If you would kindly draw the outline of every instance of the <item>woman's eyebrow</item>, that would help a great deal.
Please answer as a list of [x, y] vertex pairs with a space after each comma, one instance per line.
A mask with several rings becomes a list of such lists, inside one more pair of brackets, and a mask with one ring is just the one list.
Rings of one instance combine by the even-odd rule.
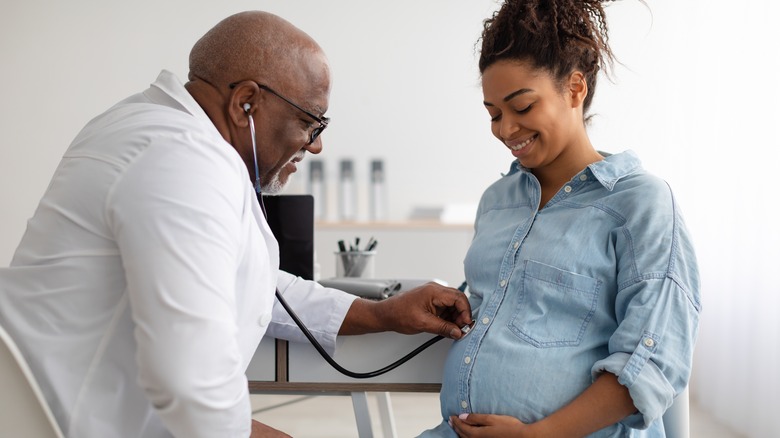
[[[507, 102], [517, 96], [523, 94], [531, 92], [533, 92], [533, 90], [528, 88], [522, 88], [520, 89], [515, 91], [509, 94], [503, 98], [503, 102]], [[486, 101], [482, 101], [485, 106], [495, 106], [491, 103]]]

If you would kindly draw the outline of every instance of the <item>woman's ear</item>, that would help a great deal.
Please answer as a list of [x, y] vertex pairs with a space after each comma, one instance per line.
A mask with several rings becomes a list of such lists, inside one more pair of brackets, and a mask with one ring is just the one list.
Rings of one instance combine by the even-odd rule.
[[589, 92], [585, 76], [580, 71], [575, 71], [569, 76], [568, 85], [568, 89], [571, 100], [571, 105], [573, 108], [582, 105]]

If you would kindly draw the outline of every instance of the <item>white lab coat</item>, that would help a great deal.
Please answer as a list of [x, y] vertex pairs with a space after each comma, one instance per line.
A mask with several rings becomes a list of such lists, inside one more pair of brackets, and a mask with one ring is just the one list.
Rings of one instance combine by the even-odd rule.
[[248, 437], [251, 413], [245, 370], [264, 334], [294, 340], [304, 339], [273, 296], [277, 286], [328, 349], [333, 351], [337, 332], [354, 297], [278, 271], [278, 246], [263, 217], [244, 163], [177, 79], [165, 70], [148, 90], [121, 102], [90, 122], [67, 150], [8, 268], [0, 270], [0, 323], [11, 333], [26, 356], [61, 427], [69, 437]]

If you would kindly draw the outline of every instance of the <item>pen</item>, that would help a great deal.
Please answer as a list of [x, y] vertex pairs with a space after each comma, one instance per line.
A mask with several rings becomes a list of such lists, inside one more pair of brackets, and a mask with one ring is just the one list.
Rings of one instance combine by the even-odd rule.
[[342, 240], [338, 240], [338, 247], [341, 254], [340, 256], [341, 258], [344, 270], [344, 276], [348, 276], [347, 274], [351, 271], [352, 267], [352, 262], [350, 256], [347, 254], [345, 242]]

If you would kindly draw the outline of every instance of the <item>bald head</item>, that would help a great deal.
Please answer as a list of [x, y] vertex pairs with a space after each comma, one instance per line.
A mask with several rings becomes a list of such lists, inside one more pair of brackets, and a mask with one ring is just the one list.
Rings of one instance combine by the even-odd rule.
[[[308, 35], [285, 20], [275, 15], [260, 11], [250, 11], [236, 14], [224, 19], [204, 35], [193, 47], [189, 59], [190, 68], [189, 79], [193, 80], [195, 76], [218, 86], [224, 86], [231, 82], [249, 79], [278, 83], [279, 80], [295, 75], [311, 74], [312, 62], [321, 66], [325, 63], [324, 53], [317, 43]], [[306, 80], [306, 77], [300, 77], [296, 80]]]

